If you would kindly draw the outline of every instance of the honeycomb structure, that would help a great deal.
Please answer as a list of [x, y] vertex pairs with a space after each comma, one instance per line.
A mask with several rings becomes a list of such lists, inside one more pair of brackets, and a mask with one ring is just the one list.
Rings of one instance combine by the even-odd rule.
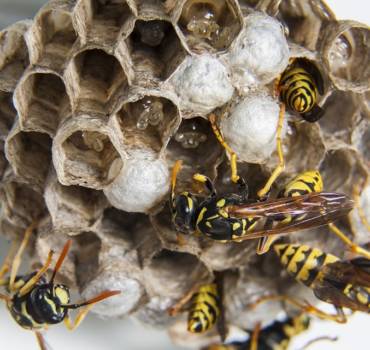
[[[365, 25], [352, 21], [338, 21], [330, 9], [320, 0], [65, 0], [51, 0], [39, 11], [34, 20], [16, 23], [0, 32], [0, 151], [1, 199], [0, 232], [11, 239], [19, 239], [27, 226], [36, 218], [42, 217], [32, 251], [36, 260], [45, 261], [49, 248], [59, 250], [70, 235], [74, 241], [71, 257], [61, 271], [62, 278], [77, 288], [83, 297], [90, 297], [105, 289], [120, 289], [123, 293], [96, 306], [92, 311], [106, 317], [131, 316], [145, 324], [160, 328], [169, 328], [174, 342], [195, 347], [215, 340], [215, 329], [204, 335], [187, 338], [184, 316], [170, 317], [167, 310], [195, 284], [212, 281], [215, 271], [224, 271], [225, 309], [227, 324], [252, 329], [256, 321], [271, 322], [284, 307], [279, 304], [273, 307], [250, 310], [245, 306], [262, 295], [277, 292], [307, 296], [307, 291], [285, 275], [272, 253], [256, 257], [254, 241], [222, 244], [200, 236], [184, 236], [180, 245], [171, 221], [169, 206], [170, 172], [176, 160], [183, 159], [183, 167], [178, 179], [178, 190], [193, 190], [192, 173], [202, 172], [213, 179], [220, 193], [238, 191], [230, 181], [228, 159], [215, 137], [206, 116], [215, 110], [225, 136], [233, 145], [239, 142], [234, 137], [237, 126], [226, 125], [235, 110], [241, 113], [253, 103], [266, 99], [277, 107], [278, 100], [273, 93], [273, 82], [285, 68], [290, 57], [305, 57], [315, 62], [324, 77], [325, 92], [319, 102], [326, 114], [318, 123], [310, 124], [287, 112], [283, 145], [286, 162], [286, 170], [274, 186], [274, 191], [299, 172], [310, 169], [321, 169], [326, 190], [341, 192], [352, 196], [355, 187], [363, 208], [356, 208], [347, 220], [342, 220], [339, 225], [363, 244], [369, 241], [363, 217], [370, 221], [369, 165], [370, 161], [370, 29]], [[270, 129], [271, 135], [259, 135], [247, 126], [245, 137], [255, 144], [256, 152], [249, 156], [244, 154], [250, 146], [237, 147], [240, 174], [247, 180], [252, 199], [277, 164], [274, 140], [276, 129]], [[274, 62], [257, 67], [244, 53], [254, 29], [257, 25], [256, 31], [271, 32], [282, 47]], [[330, 252], [345, 252], [344, 245], [325, 228], [291, 235], [291, 241], [306, 242]], [[266, 118], [269, 126], [277, 120], [278, 108], [273, 108], [272, 117]], [[263, 47], [255, 49], [256, 54], [270, 55], [271, 51]], [[262, 23], [273, 23], [271, 29], [260, 28]]]

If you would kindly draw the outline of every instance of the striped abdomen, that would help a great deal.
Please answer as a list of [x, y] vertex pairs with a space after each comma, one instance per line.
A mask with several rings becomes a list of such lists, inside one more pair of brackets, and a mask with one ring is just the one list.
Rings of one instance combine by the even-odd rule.
[[281, 92], [281, 97], [284, 103], [288, 105], [290, 109], [300, 114], [308, 113], [312, 110], [316, 103], [318, 96], [318, 91], [313, 76], [304, 69], [300, 67], [289, 67], [283, 74], [280, 80], [279, 85]]
[[340, 260], [336, 256], [322, 252], [320, 249], [315, 248], [311, 248], [305, 245], [293, 244], [275, 244], [274, 249], [279, 257], [282, 264], [288, 272], [291, 275], [298, 281], [309, 287], [313, 284], [321, 269], [325, 265]]
[[320, 173], [316, 170], [307, 171], [302, 173], [298, 175], [294, 178], [287, 184], [285, 186], [282, 192], [279, 196], [284, 197], [291, 197], [308, 194], [314, 192], [321, 192], [323, 189], [323, 181]]
[[188, 321], [188, 330], [193, 333], [199, 333], [204, 332], [211, 328], [215, 324], [218, 317], [220, 313], [220, 302], [217, 289], [217, 285], [215, 283], [211, 283], [200, 287], [197, 293], [195, 293], [192, 299], [192, 304], [189, 312]]

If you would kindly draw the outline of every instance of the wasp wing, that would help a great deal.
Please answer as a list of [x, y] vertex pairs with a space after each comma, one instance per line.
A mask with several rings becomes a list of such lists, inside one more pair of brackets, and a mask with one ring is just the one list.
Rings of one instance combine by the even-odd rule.
[[257, 203], [232, 206], [227, 207], [227, 211], [231, 216], [240, 218], [247, 217], [253, 217], [266, 218], [267, 220], [280, 221], [286, 217], [302, 217], [298, 220], [292, 220], [288, 223], [278, 223], [272, 228], [258, 230], [236, 238], [232, 240], [238, 241], [258, 238], [272, 235], [285, 234], [316, 227], [322, 226], [334, 221], [340, 217], [347, 215], [352, 208], [354, 204], [352, 200], [344, 194], [334, 193], [326, 193], [322, 192], [318, 193], [314, 192], [306, 195], [291, 197], [286, 197]]

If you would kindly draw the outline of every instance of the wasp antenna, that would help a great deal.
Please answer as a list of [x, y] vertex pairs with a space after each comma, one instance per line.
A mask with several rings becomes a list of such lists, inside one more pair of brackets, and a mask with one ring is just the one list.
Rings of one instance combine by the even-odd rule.
[[85, 306], [89, 305], [94, 304], [108, 298], [121, 293], [121, 291], [115, 290], [113, 291], [105, 291], [100, 294], [97, 296], [84, 302], [73, 304], [63, 305], [64, 308], [71, 309], [76, 309]]
[[171, 195], [173, 199], [174, 195], [176, 184], [177, 176], [180, 170], [181, 170], [182, 164], [182, 160], [177, 160], [175, 163], [175, 164], [172, 171], [171, 182]]
[[64, 246], [62, 251], [56, 263], [54, 268], [53, 273], [50, 280], [50, 284], [53, 284], [55, 277], [63, 262], [69, 250], [72, 243], [72, 240], [68, 240]]

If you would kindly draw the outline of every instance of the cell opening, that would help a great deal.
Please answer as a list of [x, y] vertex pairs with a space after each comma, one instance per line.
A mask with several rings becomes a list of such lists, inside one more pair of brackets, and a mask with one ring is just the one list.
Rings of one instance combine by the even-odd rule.
[[78, 37], [73, 26], [71, 16], [69, 13], [55, 9], [45, 13], [43, 15], [38, 21], [37, 26], [43, 28], [41, 35], [42, 41], [44, 46], [43, 51], [43, 55], [49, 56], [48, 61], [54, 66], [61, 66], [66, 59]]
[[133, 62], [134, 69], [137, 74], [136, 80], [139, 84], [143, 74], [146, 79], [161, 80], [165, 80], [172, 74], [186, 55], [186, 53], [181, 44], [171, 23], [166, 21], [158, 20], [145, 21], [143, 20], [137, 20], [133, 31], [127, 40], [127, 42]]
[[0, 33], [0, 81], [3, 89], [8, 90], [13, 90], [24, 71], [29, 64], [29, 59], [27, 46], [23, 37], [23, 33], [11, 28]]
[[52, 140], [47, 134], [36, 132], [30, 132], [20, 131], [10, 136], [7, 140], [7, 149], [6, 156], [13, 169], [14, 173], [27, 183], [34, 185], [42, 189], [44, 188], [46, 178], [49, 170], [51, 159], [51, 152]]
[[119, 158], [119, 154], [111, 142], [108, 135], [97, 131], [85, 130], [79, 130], [70, 135], [63, 143], [62, 146], [66, 159], [64, 166], [64, 171], [72, 177], [74, 184], [78, 184], [83, 186], [96, 188], [107, 185], [109, 182], [108, 174], [111, 165], [115, 159]]
[[353, 27], [341, 33], [331, 41], [327, 56], [330, 71], [333, 76], [337, 79], [346, 81], [355, 86], [365, 86], [367, 90], [369, 88], [370, 72], [370, 68], [368, 63], [370, 58], [370, 37], [368, 28]]
[[69, 115], [71, 109], [69, 100], [63, 80], [58, 76], [54, 74], [36, 73], [28, 76], [26, 80], [19, 86], [19, 89], [16, 93], [17, 101], [20, 108], [20, 124], [26, 129], [47, 133], [53, 137], [61, 120]]
[[12, 99], [13, 95], [11, 93], [3, 92], [0, 91], [0, 140], [4, 142], [14, 122], [14, 120], [16, 115], [16, 111], [14, 107]]
[[80, 110], [95, 111], [105, 112], [105, 109], [111, 110], [115, 107], [112, 105], [111, 100], [116, 93], [124, 93], [128, 85], [126, 76], [118, 60], [113, 56], [106, 53], [105, 51], [97, 49], [83, 51], [73, 59], [73, 66], [76, 82], [72, 82], [77, 105], [76, 108]]
[[225, 0], [208, 1], [202, 0], [188, 0], [183, 6], [181, 16], [179, 21], [179, 25], [186, 38], [188, 45], [192, 50], [197, 51], [203, 47], [210, 48], [218, 51], [222, 51], [228, 48], [242, 28], [242, 24], [235, 9]]
[[142, 147], [146, 148], [151, 147], [155, 152], [159, 152], [166, 143], [168, 139], [170, 131], [174, 126], [178, 118], [178, 111], [176, 106], [169, 100], [165, 98], [147, 95], [137, 101], [128, 103], [124, 105], [117, 115], [121, 130], [124, 137], [124, 141], [129, 148], [138, 148]]

